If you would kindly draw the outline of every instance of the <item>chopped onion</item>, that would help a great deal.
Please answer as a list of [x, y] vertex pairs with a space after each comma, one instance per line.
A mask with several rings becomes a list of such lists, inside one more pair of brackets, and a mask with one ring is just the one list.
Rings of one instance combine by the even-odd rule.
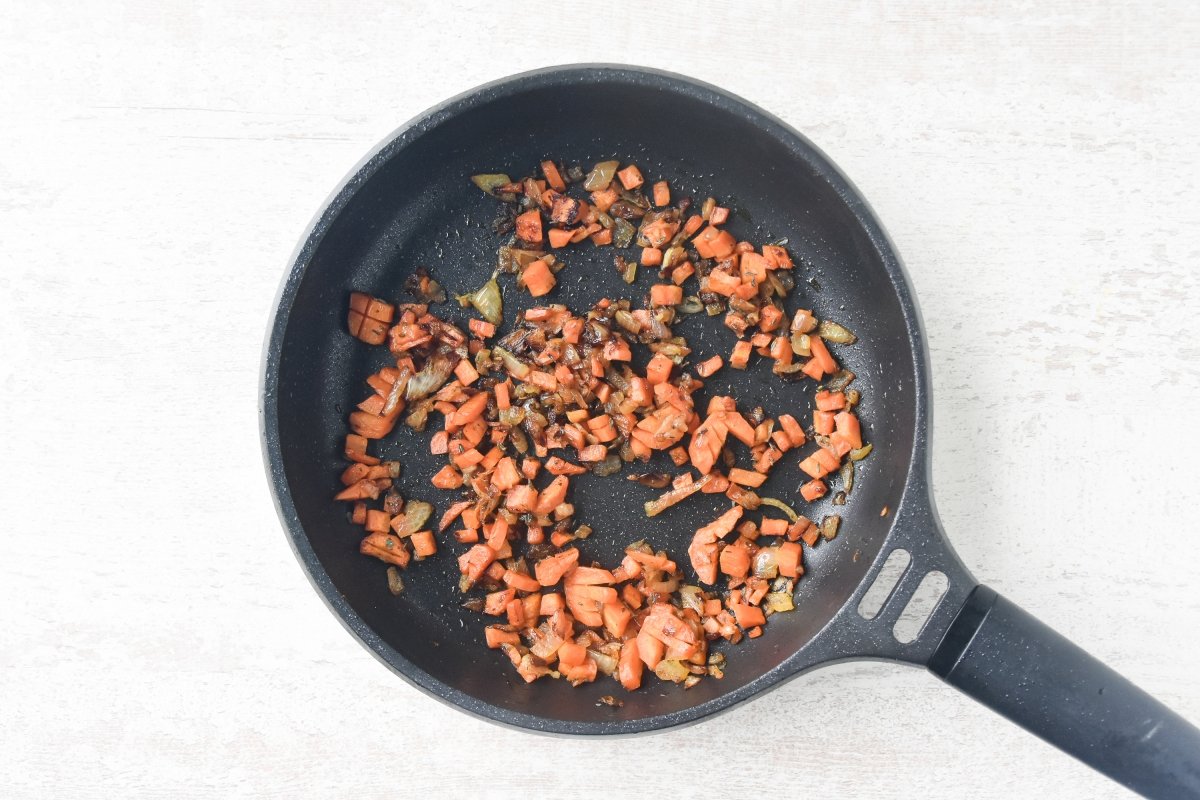
[[702, 591], [699, 586], [688, 585], [684, 585], [679, 588], [681, 608], [694, 610], [698, 613], [702, 613], [704, 601]]
[[848, 329], [838, 323], [828, 320], [824, 320], [820, 322], [818, 329], [818, 334], [821, 338], [835, 343], [846, 344], [854, 344], [857, 340], [856, 335]]
[[495, 191], [498, 187], [513, 183], [507, 174], [500, 173], [495, 174], [479, 174], [471, 176], [470, 180], [479, 188], [486, 193], [495, 196]]
[[841, 521], [841, 517], [837, 515], [830, 515], [823, 519], [820, 526], [820, 533], [825, 540], [831, 540], [836, 537]]
[[759, 550], [755, 555], [753, 561], [753, 571], [755, 576], [763, 579], [772, 580], [778, 576], [778, 548], [774, 547], [769, 547]]
[[796, 522], [799, 516], [792, 508], [782, 501], [772, 497], [761, 497], [759, 502], [763, 505], [767, 505], [775, 508], [785, 513], [789, 518], [791, 522]]
[[848, 458], [855, 463], [862, 460], [869, 456], [873, 449], [873, 445], [870, 443], [866, 443], [863, 447], [849, 451]]
[[854, 381], [856, 377], [854, 373], [848, 370], [842, 369], [832, 375], [829, 380], [825, 383], [826, 388], [831, 391], [842, 391]]
[[684, 681], [691, 675], [687, 668], [681, 661], [672, 659], [662, 659], [658, 664], [654, 670], [656, 676], [661, 680], [679, 683]]
[[397, 596], [401, 594], [404, 590], [404, 583], [399, 572], [395, 566], [389, 566], [386, 572], [388, 589], [392, 595]]
[[847, 460], [840, 469], [839, 474], [843, 487], [844, 492], [848, 494], [853, 490], [855, 474], [854, 463], [852, 460]]
[[406, 506], [403, 518], [403, 524], [397, 528], [393, 528], [396, 534], [401, 537], [405, 537], [420, 531], [433, 513], [433, 508], [431, 504], [421, 501], [410, 501]]
[[805, 357], [811, 357], [810, 339], [808, 334], [800, 333], [794, 333], [791, 337], [791, 346], [794, 354]]
[[618, 659], [611, 656], [596, 649], [590, 648], [587, 651], [588, 655], [597, 663], [598, 670], [602, 673], [611, 676], [616, 672], [618, 665]]
[[794, 602], [791, 594], [783, 592], [772, 592], [765, 595], [763, 606], [765, 611], [778, 612], [785, 612], [795, 610]]
[[609, 453], [603, 461], [598, 462], [592, 469], [593, 474], [602, 477], [606, 477], [614, 474], [620, 471], [622, 463], [618, 455]]
[[472, 306], [489, 322], [495, 325], [501, 324], [503, 317], [503, 306], [500, 288], [494, 274], [488, 281], [472, 293], [465, 295], [456, 295], [456, 299], [462, 307]]
[[443, 386], [449, 378], [453, 371], [453, 366], [450, 358], [447, 354], [440, 352], [434, 354], [420, 371], [409, 380], [406, 389], [405, 396], [407, 400], [419, 400], [431, 395]]
[[584, 179], [583, 187], [587, 192], [607, 190], [615, 175], [619, 166], [619, 161], [611, 160], [597, 163]]
[[631, 244], [636, 233], [635, 227], [625, 219], [619, 217], [614, 219], [613, 232], [614, 230], [614, 245], [619, 248], [626, 248]]

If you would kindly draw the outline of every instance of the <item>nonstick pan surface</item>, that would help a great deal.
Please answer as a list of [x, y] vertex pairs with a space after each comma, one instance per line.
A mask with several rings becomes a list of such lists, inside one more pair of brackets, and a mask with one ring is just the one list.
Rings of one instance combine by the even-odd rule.
[[[713, 87], [669, 74], [631, 68], [585, 66], [537, 71], [484, 86], [437, 107], [406, 125], [366, 158], [330, 199], [302, 241], [281, 291], [266, 350], [262, 413], [264, 446], [276, 501], [298, 558], [324, 599], [358, 639], [393, 670], [426, 691], [487, 719], [548, 733], [617, 734], [672, 727], [712, 714], [823, 663], [850, 658], [884, 658], [925, 665], [934, 659], [949, 682], [998, 600], [970, 577], [941, 535], [928, 488], [929, 380], [919, 317], [899, 259], [877, 219], [853, 186], [816, 147], [774, 117]], [[820, 501], [805, 514], [842, 514], [841, 535], [806, 552], [806, 576], [798, 583], [795, 613], [773, 616], [763, 637], [730, 648], [724, 680], [706, 680], [687, 691], [650, 680], [641, 691], [626, 694], [603, 680], [576, 690], [561, 680], [524, 684], [501, 653], [484, 648], [481, 615], [462, 609], [454, 556], [465, 548], [442, 536], [440, 555], [409, 568], [401, 597], [388, 593], [382, 565], [358, 554], [359, 530], [332, 496], [338, 490], [347, 414], [364, 395], [363, 379], [387, 360], [386, 349], [365, 347], [344, 332], [345, 300], [352, 289], [401, 299], [404, 279], [423, 265], [452, 293], [470, 291], [490, 277], [501, 238], [489, 229], [498, 204], [467, 181], [476, 172], [531, 174], [545, 157], [585, 166], [610, 157], [639, 164], [649, 180], [668, 179], [674, 196], [716, 197], [736, 211], [729, 227], [737, 237], [762, 242], [785, 238], [797, 266], [788, 311], [802, 306], [851, 327], [860, 341], [836, 354], [857, 377], [864, 434], [875, 450], [860, 466], [850, 502], [839, 508]], [[723, 495], [699, 495], [649, 521], [641, 505], [659, 492], [624, 480], [583, 476], [571, 485], [578, 519], [597, 531], [579, 546], [585, 559], [615, 564], [627, 543], [643, 538], [684, 562], [690, 534], [729, 505]], [[583, 311], [602, 297], [640, 299], [654, 279], [644, 268], [634, 288], [623, 283], [613, 267], [613, 248], [574, 247], [564, 253], [567, 266], [549, 300]], [[771, 416], [809, 408], [813, 383], [784, 384], [761, 358], [748, 371], [720, 370], [702, 392], [734, 395], [742, 408], [761, 404]], [[403, 462], [402, 494], [444, 507], [447, 498], [428, 484], [445, 459], [428, 454], [428, 437], [401, 426], [371, 452]], [[919, 581], [932, 569], [946, 574], [950, 587], [915, 641], [901, 645], [891, 628]], [[885, 557], [898, 546], [912, 553], [912, 562], [880, 614], [868, 622], [857, 613], [858, 602]], [[730, 352], [736, 337], [717, 320], [699, 315], [675, 327], [701, 358]], [[760, 492], [800, 505], [798, 459], [785, 459]], [[533, 300], [503, 276], [506, 325]], [[464, 325], [468, 315], [450, 301], [436, 312]], [[613, 692], [625, 702], [619, 709], [597, 704], [598, 696]]]

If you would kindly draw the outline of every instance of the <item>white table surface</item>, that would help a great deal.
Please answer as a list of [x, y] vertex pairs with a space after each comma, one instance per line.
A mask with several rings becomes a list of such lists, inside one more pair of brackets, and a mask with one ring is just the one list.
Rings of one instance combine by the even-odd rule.
[[284, 541], [261, 468], [256, 407], [263, 328], [289, 253], [319, 203], [361, 155], [403, 121], [444, 98], [505, 74], [554, 63], [612, 60], [673, 69], [726, 87], [786, 119], [836, 159], [872, 202], [906, 260], [928, 324], [937, 410], [933, 453], [937, 503], [961, 556], [974, 572], [1189, 717], [1200, 720], [1200, 465], [1200, 263], [1197, 75], [1200, 16], [1194, 3], [978, 3], [951, 13], [917, 4], [692, 3], [651, 11], [648, 3], [445, 4], [211, 3], [156, 2], [12, 3], [0, 15], [0, 410], [5, 438], [0, 485], [6, 519], [0, 542], [0, 797], [18, 797], [613, 797], [600, 766], [618, 759], [632, 784], [751, 797], [1108, 798], [1127, 793], [918, 670], [865, 662], [821, 670], [715, 720], [673, 733], [610, 742], [538, 738], [481, 723], [422, 695], [389, 673], [345, 633], [309, 586]]

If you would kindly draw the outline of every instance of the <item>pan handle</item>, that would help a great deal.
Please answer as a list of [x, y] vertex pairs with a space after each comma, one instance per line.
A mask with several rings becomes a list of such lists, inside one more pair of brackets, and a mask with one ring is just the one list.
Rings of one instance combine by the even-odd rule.
[[980, 585], [971, 593], [928, 662], [928, 668], [947, 683], [1123, 785], [1149, 798], [1200, 798], [1200, 730], [991, 588]]

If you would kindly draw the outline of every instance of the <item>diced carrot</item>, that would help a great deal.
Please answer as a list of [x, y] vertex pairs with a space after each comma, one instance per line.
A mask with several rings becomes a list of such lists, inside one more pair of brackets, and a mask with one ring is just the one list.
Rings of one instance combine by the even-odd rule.
[[368, 477], [370, 473], [371, 468], [364, 464], [357, 463], [352, 464], [343, 471], [340, 478], [343, 485], [349, 486]]
[[636, 166], [632, 164], [617, 172], [617, 176], [626, 190], [632, 190], [637, 188], [644, 183], [644, 179], [640, 171]]
[[468, 359], [461, 359], [455, 367], [454, 373], [458, 379], [464, 386], [468, 386], [475, 382], [479, 378], [479, 374]]
[[676, 447], [669, 450], [669, 455], [676, 466], [682, 466], [688, 463], [689, 457], [686, 449], [682, 447]]
[[663, 658], [666, 648], [665, 644], [643, 629], [636, 638], [636, 651], [643, 664], [653, 670]]
[[716, 355], [696, 365], [696, 371], [698, 375], [705, 378], [709, 377], [720, 369], [725, 364], [723, 359], [720, 355]]
[[644, 664], [639, 654], [637, 637], [624, 641], [621, 646], [618, 662], [617, 676], [623, 688], [629, 691], [637, 690], [641, 686]]
[[534, 487], [528, 484], [520, 484], [507, 491], [505, 502], [505, 508], [517, 513], [525, 513], [533, 510], [537, 503], [538, 493]]
[[437, 488], [442, 489], [455, 489], [460, 488], [463, 484], [463, 477], [452, 465], [446, 465], [431, 479], [431, 483]]
[[703, 258], [724, 259], [733, 254], [736, 246], [736, 240], [728, 231], [724, 231], [710, 225], [701, 232], [693, 241], [696, 250]]
[[664, 383], [669, 380], [674, 363], [669, 357], [661, 353], [657, 353], [649, 362], [646, 369], [646, 379], [650, 385]]
[[782, 326], [784, 319], [783, 313], [776, 305], [769, 303], [764, 303], [760, 311], [760, 317], [759, 326], [761, 331], [766, 332], [773, 332], [777, 330]]
[[739, 626], [746, 629], [766, 624], [766, 619], [761, 609], [755, 606], [742, 603], [731, 604], [730, 608]]
[[540, 470], [541, 463], [533, 458], [527, 457], [522, 460], [520, 470], [522, 475], [529, 480], [534, 480]]
[[688, 447], [688, 451], [692, 464], [703, 474], [709, 474], [716, 461], [717, 456], [724, 446], [728, 432], [728, 428], [724, 421], [723, 414], [710, 414], [706, 420], [699, 426], [693, 434]]
[[835, 415], [835, 422], [837, 433], [844, 438], [852, 449], [858, 449], [863, 447], [860, 423], [856, 415], [848, 411], [844, 411]]
[[720, 571], [733, 578], [745, 578], [749, 573], [751, 562], [750, 550], [740, 538], [737, 542], [721, 550], [719, 561]]
[[742, 255], [740, 260], [741, 278], [742, 283], [749, 284], [756, 287], [761, 285], [765, 282], [768, 269], [765, 259], [756, 253], [748, 252]]
[[491, 476], [491, 485], [496, 487], [501, 492], [507, 491], [521, 482], [522, 477], [517, 468], [513, 459], [509, 457], [499, 459]]
[[578, 456], [580, 461], [589, 462], [596, 462], [603, 461], [607, 456], [607, 448], [603, 445], [598, 444], [587, 446], [580, 450]]
[[817, 409], [821, 411], [836, 411], [844, 408], [846, 399], [843, 392], [819, 391], [814, 395], [814, 401]]
[[415, 532], [409, 537], [414, 550], [414, 554], [418, 560], [434, 555], [437, 550], [436, 541], [433, 532], [429, 530]]
[[789, 524], [787, 520], [775, 518], [764, 518], [760, 524], [760, 530], [762, 535], [767, 536], [781, 536], [786, 534]]
[[490, 625], [485, 628], [485, 640], [488, 647], [494, 649], [499, 649], [503, 644], [507, 644], [515, 646], [520, 645], [521, 641], [518, 633], [514, 631], [510, 631], [495, 625]]
[[542, 171], [548, 185], [555, 190], [561, 192], [566, 191], [566, 185], [557, 167], [552, 160], [546, 160], [541, 163]]
[[680, 304], [683, 299], [683, 291], [682, 287], [671, 284], [656, 284], [651, 287], [650, 294], [651, 305], [660, 306], [671, 306]]
[[752, 349], [751, 342], [743, 340], [736, 343], [731, 354], [729, 362], [730, 367], [737, 369], [746, 369]]
[[481, 339], [488, 339], [495, 335], [495, 325], [485, 320], [475, 319], [469, 320], [469, 328], [472, 333]]
[[365, 537], [360, 543], [360, 553], [374, 557], [391, 564], [405, 568], [411, 560], [411, 556], [403, 540], [389, 533], [374, 532]]
[[718, 541], [730, 533], [745, 512], [741, 506], [733, 506], [712, 522], [698, 529], [694, 535], [688, 550], [690, 561], [702, 583], [711, 584], [716, 581], [718, 560]]
[[782, 577], [791, 578], [798, 578], [803, 574], [802, 559], [802, 549], [799, 543], [793, 542], [784, 542], [779, 545], [776, 559], [779, 573]]
[[528, 382], [547, 392], [553, 392], [557, 390], [558, 386], [557, 380], [553, 374], [537, 370], [532, 370], [528, 377]]
[[762, 248], [762, 253], [768, 264], [773, 269], [791, 269], [794, 264], [784, 248], [776, 245], [764, 245]]
[[690, 261], [686, 261], [674, 268], [671, 273], [671, 281], [677, 285], [681, 285], [690, 277], [695, 273], [695, 269]]
[[663, 251], [654, 247], [644, 247], [641, 253], [640, 260], [640, 264], [644, 266], [657, 266], [661, 265], [663, 257]]
[[739, 468], [730, 468], [728, 475], [729, 480], [740, 485], [752, 487], [759, 487], [766, 481], [766, 475], [751, 471]]
[[618, 191], [614, 186], [610, 186], [605, 189], [591, 192], [590, 196], [593, 204], [599, 212], [607, 213], [611, 206], [621, 197]]
[[367, 442], [366, 437], [362, 437], [355, 433], [348, 433], [346, 436], [346, 444], [341, 452], [346, 453], [346, 457], [352, 461], [372, 466], [379, 463], [379, 459], [373, 456], [367, 456]]
[[532, 296], [537, 297], [545, 296], [555, 287], [556, 280], [547, 263], [544, 259], [539, 259], [530, 263], [521, 273], [521, 279]]
[[823, 496], [827, 493], [828, 489], [827, 485], [818, 478], [801, 485], [800, 492], [804, 500], [811, 502]]
[[367, 505], [362, 502], [356, 502], [353, 508], [351, 520], [354, 524], [363, 525], [366, 521]]
[[756, 434], [755, 430], [743, 416], [735, 410], [724, 412], [723, 419], [730, 433], [749, 448], [756, 444]]
[[721, 207], [717, 206], [712, 209], [709, 216], [709, 222], [713, 225], [723, 224], [728, 220], [729, 214], [729, 209], [725, 207]]
[[740, 279], [720, 269], [713, 269], [702, 282], [702, 287], [709, 291], [725, 296], [731, 296], [741, 285]]
[[519, 215], [515, 218], [516, 237], [530, 244], [539, 244], [543, 239], [541, 213], [535, 208]]
[[825, 373], [832, 373], [838, 371], [838, 366], [836, 361], [830, 353], [825, 345], [824, 340], [817, 336], [810, 336], [810, 348], [813, 357]]
[[390, 530], [391, 516], [383, 511], [371, 509], [366, 512], [365, 529], [371, 532], [377, 532], [382, 533]]
[[[539, 561], [535, 566], [535, 576], [541, 586], [551, 586], [558, 582], [566, 573], [575, 567], [578, 562], [579, 552], [576, 548], [569, 548]], [[542, 614], [547, 613], [544, 607]], [[544, 603], [547, 596], [544, 594]]]
[[615, 337], [605, 341], [603, 349], [603, 357], [609, 361], [630, 361], [632, 357], [628, 343], [622, 338]]
[[549, 243], [552, 248], [559, 248], [564, 247], [570, 243], [574, 231], [558, 228], [550, 228], [547, 234]]
[[604, 229], [590, 235], [589, 237], [595, 246], [603, 246], [612, 244], [613, 240], [613, 233], [612, 229]]
[[353, 432], [368, 439], [378, 439], [383, 438], [391, 432], [395, 425], [396, 416], [386, 417], [377, 416], [360, 411], [354, 411], [349, 414], [349, 425]]
[[555, 478], [538, 496], [537, 504], [533, 511], [537, 514], [551, 514], [557, 506], [564, 502], [569, 484], [569, 478], [563, 474]]
[[457, 429], [469, 423], [482, 416], [487, 405], [488, 393], [480, 392], [464, 401], [454, 413], [448, 422]]
[[670, 191], [668, 181], [657, 181], [653, 186], [653, 199], [654, 205], [660, 207], [670, 204]]
[[380, 416], [385, 406], [385, 398], [377, 392], [358, 404], [357, 409], [373, 416]]
[[833, 433], [835, 426], [834, 414], [828, 411], [814, 410], [813, 415], [813, 429], [816, 434], [827, 435]]
[[824, 372], [817, 358], [813, 357], [808, 360], [802, 368], [801, 372], [815, 380], [820, 380], [824, 374]]
[[813, 456], [822, 467], [828, 472], [832, 472], [838, 469], [840, 465], [840, 457], [832, 450], [822, 447], [815, 452]]
[[787, 436], [791, 443], [792, 447], [797, 447], [801, 445], [805, 442], [806, 438], [803, 430], [796, 419], [792, 415], [782, 414], [778, 419], [783, 431]]
[[484, 573], [496, 559], [495, 551], [487, 545], [482, 543], [475, 545], [458, 558], [458, 565], [460, 570], [470, 582], [474, 583], [482, 577]]
[[483, 613], [490, 615], [497, 616], [504, 614], [508, 603], [515, 598], [515, 590], [511, 589], [506, 589], [489, 593], [485, 597], [485, 602]]
[[828, 472], [820, 463], [813, 454], [799, 461], [799, 466], [801, 470], [814, 479], [822, 478]]
[[502, 580], [510, 587], [520, 591], [531, 592], [536, 592], [541, 588], [541, 584], [534, 578], [528, 574], [516, 572], [510, 569], [505, 571]]

